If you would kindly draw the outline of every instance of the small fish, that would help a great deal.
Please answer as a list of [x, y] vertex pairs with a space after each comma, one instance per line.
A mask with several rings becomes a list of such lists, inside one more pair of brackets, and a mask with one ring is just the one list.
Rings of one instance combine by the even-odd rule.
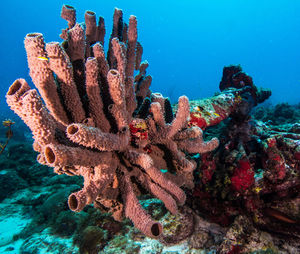
[[197, 111], [203, 111], [204, 109], [204, 108], [200, 106], [198, 106], [194, 107], [194, 110]]
[[220, 115], [219, 114], [214, 112], [213, 114], [218, 117], [220, 117]]
[[38, 58], [38, 59], [43, 61], [47, 61], [50, 60], [46, 57], [40, 56], [36, 58]]
[[277, 210], [270, 208], [266, 208], [265, 210], [264, 208], [264, 213], [274, 218], [275, 218], [280, 221], [291, 224], [295, 224], [299, 222], [297, 221], [296, 221], [290, 218], [285, 214]]
[[254, 191], [257, 193], [258, 193], [263, 189], [261, 187], [257, 187], [253, 189], [255, 190]]
[[205, 114], [203, 115], [211, 116], [212, 114], [212, 113], [208, 111], [205, 111], [201, 113]]
[[4, 121], [2, 121], [3, 126], [8, 127], [14, 124], [16, 122], [11, 121], [13, 120], [8, 119]]

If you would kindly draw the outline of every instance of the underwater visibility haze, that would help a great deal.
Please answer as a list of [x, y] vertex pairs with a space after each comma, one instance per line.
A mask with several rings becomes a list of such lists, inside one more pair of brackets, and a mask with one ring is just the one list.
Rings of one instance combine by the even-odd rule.
[[300, 2], [295, 0], [283, 1], [250, 0], [172, 1], [29, 1], [4, 2], [0, 11], [2, 19], [1, 31], [0, 114], [0, 253], [223, 253], [300, 253], [300, 49]]

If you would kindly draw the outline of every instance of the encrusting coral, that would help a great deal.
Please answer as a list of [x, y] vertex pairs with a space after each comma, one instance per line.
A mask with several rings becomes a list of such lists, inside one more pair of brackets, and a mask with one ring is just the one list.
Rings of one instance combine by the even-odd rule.
[[[300, 134], [299, 123], [274, 125], [252, 119], [250, 113], [252, 108], [266, 99], [271, 95], [271, 90], [256, 87], [249, 75], [243, 72], [240, 66], [231, 65], [224, 68], [222, 80], [220, 84], [221, 95], [228, 92], [241, 91], [236, 98], [240, 102], [230, 113], [229, 118], [220, 125], [207, 131], [208, 136], [211, 131], [217, 132], [215, 128], [219, 128], [220, 145], [217, 150], [202, 155], [198, 170], [199, 176], [195, 178], [195, 187], [191, 196], [187, 198], [187, 203], [197, 212], [206, 218], [214, 222], [232, 228], [227, 232], [235, 231], [236, 225], [242, 225], [246, 230], [250, 229], [245, 222], [241, 222], [237, 217], [246, 218], [252, 224], [253, 232], [258, 229], [273, 233], [275, 235], [280, 235], [280, 240], [284, 239], [287, 245], [299, 247], [300, 231], [300, 218], [300, 195], [299, 191], [300, 181]], [[232, 244], [226, 247], [222, 245], [220, 253], [232, 253]], [[239, 246], [241, 253], [247, 252], [242, 245], [249, 241], [249, 236], [244, 234], [243, 244]], [[197, 123], [202, 124], [199, 117], [193, 124]], [[239, 223], [232, 223], [235, 219]], [[202, 105], [200, 100], [197, 104]]]
[[[103, 49], [105, 31], [104, 20], [101, 16], [97, 26], [95, 13], [91, 11], [85, 12], [85, 23], [76, 23], [76, 13], [74, 7], [63, 5], [61, 16], [68, 21], [68, 28], [63, 30], [61, 36], [63, 43], [53, 42], [45, 44], [42, 33], [27, 34], [25, 38], [25, 46], [31, 78], [37, 89], [31, 89], [24, 79], [18, 79], [11, 86], [6, 96], [8, 105], [15, 111], [30, 128], [34, 137], [33, 149], [39, 153], [37, 160], [41, 163], [53, 167], [57, 174], [80, 175], [85, 179], [83, 189], [70, 195], [68, 201], [71, 210], [79, 212], [87, 205], [93, 203], [95, 207], [105, 209], [113, 214], [115, 219], [121, 220], [124, 215], [132, 220], [135, 226], [148, 236], [157, 238], [162, 232], [162, 225], [151, 218], [141, 206], [138, 199], [139, 194], [146, 191], [162, 201], [171, 213], [176, 214], [179, 206], [185, 203], [186, 196], [181, 187], [193, 187], [193, 174], [196, 164], [187, 153], [203, 153], [216, 149], [219, 141], [215, 138], [204, 143], [201, 129], [197, 126], [189, 126], [189, 102], [186, 96], [179, 97], [178, 109], [174, 117], [169, 100], [160, 94], [152, 93], [149, 89], [152, 80], [151, 76], [146, 75], [147, 62], [141, 62], [142, 54], [142, 46], [137, 40], [137, 21], [135, 16], [130, 16], [129, 24], [124, 23], [121, 9], [115, 9], [112, 33], [110, 37], [107, 58]], [[160, 169], [168, 169], [164, 174]], [[134, 68], [137, 73], [134, 77]]]

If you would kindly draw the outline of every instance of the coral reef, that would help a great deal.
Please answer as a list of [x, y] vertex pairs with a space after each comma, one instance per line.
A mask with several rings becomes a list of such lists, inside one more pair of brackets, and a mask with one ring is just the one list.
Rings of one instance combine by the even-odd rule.
[[[76, 13], [74, 7], [63, 5], [61, 16], [68, 21], [68, 28], [63, 30], [61, 36], [64, 40], [61, 44], [57, 42], [44, 43], [43, 34], [37, 33], [27, 34], [24, 42], [32, 81], [38, 90], [31, 89], [24, 79], [18, 79], [12, 85], [6, 95], [7, 103], [31, 129], [34, 139], [33, 149], [39, 153], [37, 160], [42, 164], [53, 167], [56, 174], [81, 175], [84, 179], [84, 187], [80, 191], [72, 193], [67, 200], [71, 210], [79, 212], [87, 205], [93, 203], [95, 207], [112, 213], [116, 220], [121, 220], [124, 216], [130, 218], [136, 227], [149, 237], [159, 237], [162, 232], [161, 224], [153, 220], [140, 205], [138, 197], [141, 193], [147, 192], [162, 200], [168, 210], [175, 215], [178, 211], [178, 206], [185, 203], [186, 196], [181, 187], [193, 188], [193, 171], [196, 165], [189, 153], [205, 153], [215, 149], [219, 145], [216, 138], [206, 142], [202, 139], [202, 130], [197, 126], [189, 126], [189, 102], [186, 96], [180, 97], [177, 111], [174, 117], [168, 99], [159, 94], [153, 94], [149, 89], [152, 78], [146, 74], [147, 62], [141, 62], [142, 54], [141, 44], [137, 42], [137, 21], [135, 16], [130, 16], [129, 24], [124, 23], [121, 9], [115, 9], [113, 20], [113, 28], [109, 42], [109, 47], [106, 58], [103, 47], [105, 30], [103, 17], [101, 17], [97, 26], [95, 13], [90, 11], [85, 12], [85, 23], [76, 23]], [[139, 72], [134, 77], [134, 68]]]
[[280, 103], [274, 106], [270, 105], [266, 105], [259, 107], [255, 108], [251, 114], [253, 118], [257, 119], [255, 120], [260, 120], [264, 122], [267, 122], [268, 125], [273, 125], [292, 124], [298, 122], [299, 124], [300, 120], [300, 105], [290, 105], [287, 103]]
[[[85, 12], [85, 23], [77, 23], [75, 8], [64, 4], [61, 15], [68, 23], [68, 27], [61, 32], [62, 43], [55, 42], [45, 43], [42, 34], [36, 33], [29, 34], [24, 38], [31, 78], [37, 89], [31, 89], [24, 79], [17, 79], [9, 89], [6, 98], [9, 105], [29, 127], [33, 134], [33, 150], [26, 145], [12, 139], [0, 158], [1, 214], [0, 248], [13, 242], [24, 239], [19, 248], [21, 253], [35, 253], [41, 250], [48, 253], [197, 253], [201, 252], [226, 253], [299, 253], [300, 226], [300, 145], [299, 106], [280, 104], [268, 109], [256, 109], [251, 117], [252, 109], [271, 95], [269, 90], [256, 87], [251, 77], [237, 64], [224, 67], [219, 93], [212, 97], [191, 102], [184, 96], [180, 97], [177, 105], [171, 107], [170, 100], [149, 90], [153, 78], [145, 73], [149, 63], [142, 61], [143, 48], [137, 40], [137, 18], [130, 15], [129, 24], [124, 23], [121, 9], [115, 9], [112, 32], [109, 40], [107, 55], [104, 51], [105, 25], [101, 16], [97, 25], [95, 12], [89, 11]], [[20, 221], [21, 226], [5, 234], [6, 225], [13, 220]], [[6, 138], [11, 138], [11, 121], [5, 121], [4, 125], [10, 129]], [[5, 251], [17, 250], [17, 246], [9, 245]], [[37, 165], [32, 158], [37, 154], [37, 162], [43, 165]], [[54, 168], [54, 173], [49, 172], [47, 165]], [[93, 204], [98, 210], [86, 205]]]
[[[270, 91], [262, 89], [257, 89], [253, 84], [252, 78], [241, 70], [241, 66], [230, 66], [224, 68], [222, 80], [220, 84], [220, 89], [227, 88], [222, 92], [238, 90], [243, 86], [244, 91], [240, 95], [240, 103], [230, 114], [221, 130], [220, 143], [218, 150], [204, 154], [199, 162], [199, 175], [196, 179], [197, 183], [188, 203], [200, 214], [211, 220], [224, 226], [229, 226], [239, 214], [250, 216], [252, 227], [263, 229], [274, 234], [280, 234], [288, 240], [291, 246], [298, 246], [294, 240], [300, 238], [299, 231], [299, 206], [300, 167], [299, 158], [300, 140], [298, 123], [275, 126], [251, 119], [250, 112], [255, 105], [270, 96]], [[232, 249], [232, 244], [223, 249], [221, 253], [229, 253]], [[238, 246], [240, 252], [244, 251], [244, 242]], [[235, 83], [236, 75], [239, 82]], [[209, 135], [210, 129], [205, 132]], [[287, 206], [291, 209], [283, 209]], [[240, 225], [245, 224], [240, 221]]]

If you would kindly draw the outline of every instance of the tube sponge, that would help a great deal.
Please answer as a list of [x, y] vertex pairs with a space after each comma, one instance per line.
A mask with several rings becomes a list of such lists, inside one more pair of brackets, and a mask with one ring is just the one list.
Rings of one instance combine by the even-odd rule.
[[[107, 58], [103, 48], [104, 19], [100, 17], [98, 27], [96, 23], [96, 14], [90, 11], [85, 14], [86, 26], [76, 23], [75, 9], [70, 6], [63, 6], [62, 17], [68, 21], [68, 27], [63, 32], [62, 37], [65, 41], [61, 44], [55, 41], [45, 45], [42, 34], [28, 34], [25, 39], [25, 45], [31, 77], [41, 96], [22, 79], [15, 80], [6, 96], [9, 105], [23, 120], [30, 128], [34, 136], [34, 148], [39, 152], [38, 161], [53, 168], [57, 174], [80, 175], [84, 177], [84, 186], [81, 190], [70, 195], [68, 201], [71, 210], [79, 212], [88, 204], [94, 203], [95, 207], [106, 207], [118, 221], [124, 216], [130, 218], [136, 227], [149, 237], [156, 238], [160, 236], [163, 230], [162, 225], [151, 218], [139, 203], [137, 189], [148, 192], [155, 197], [161, 199], [169, 211], [175, 215], [178, 211], [178, 207], [185, 203], [186, 196], [180, 185], [191, 186], [192, 173], [196, 165], [185, 153], [202, 153], [215, 149], [218, 144], [216, 139], [207, 142], [203, 142], [201, 129], [197, 127], [189, 127], [189, 99], [184, 96], [180, 97], [177, 111], [174, 117], [169, 101], [162, 96], [152, 94], [149, 88], [153, 78], [146, 74], [148, 62], [141, 62], [142, 48], [137, 39], [137, 18], [130, 15], [129, 26], [123, 22], [122, 11], [115, 9], [113, 30], [110, 39]], [[169, 173], [162, 173], [161, 169], [167, 169]], [[134, 77], [134, 69], [139, 71]], [[164, 156], [166, 152], [171, 156]]]

